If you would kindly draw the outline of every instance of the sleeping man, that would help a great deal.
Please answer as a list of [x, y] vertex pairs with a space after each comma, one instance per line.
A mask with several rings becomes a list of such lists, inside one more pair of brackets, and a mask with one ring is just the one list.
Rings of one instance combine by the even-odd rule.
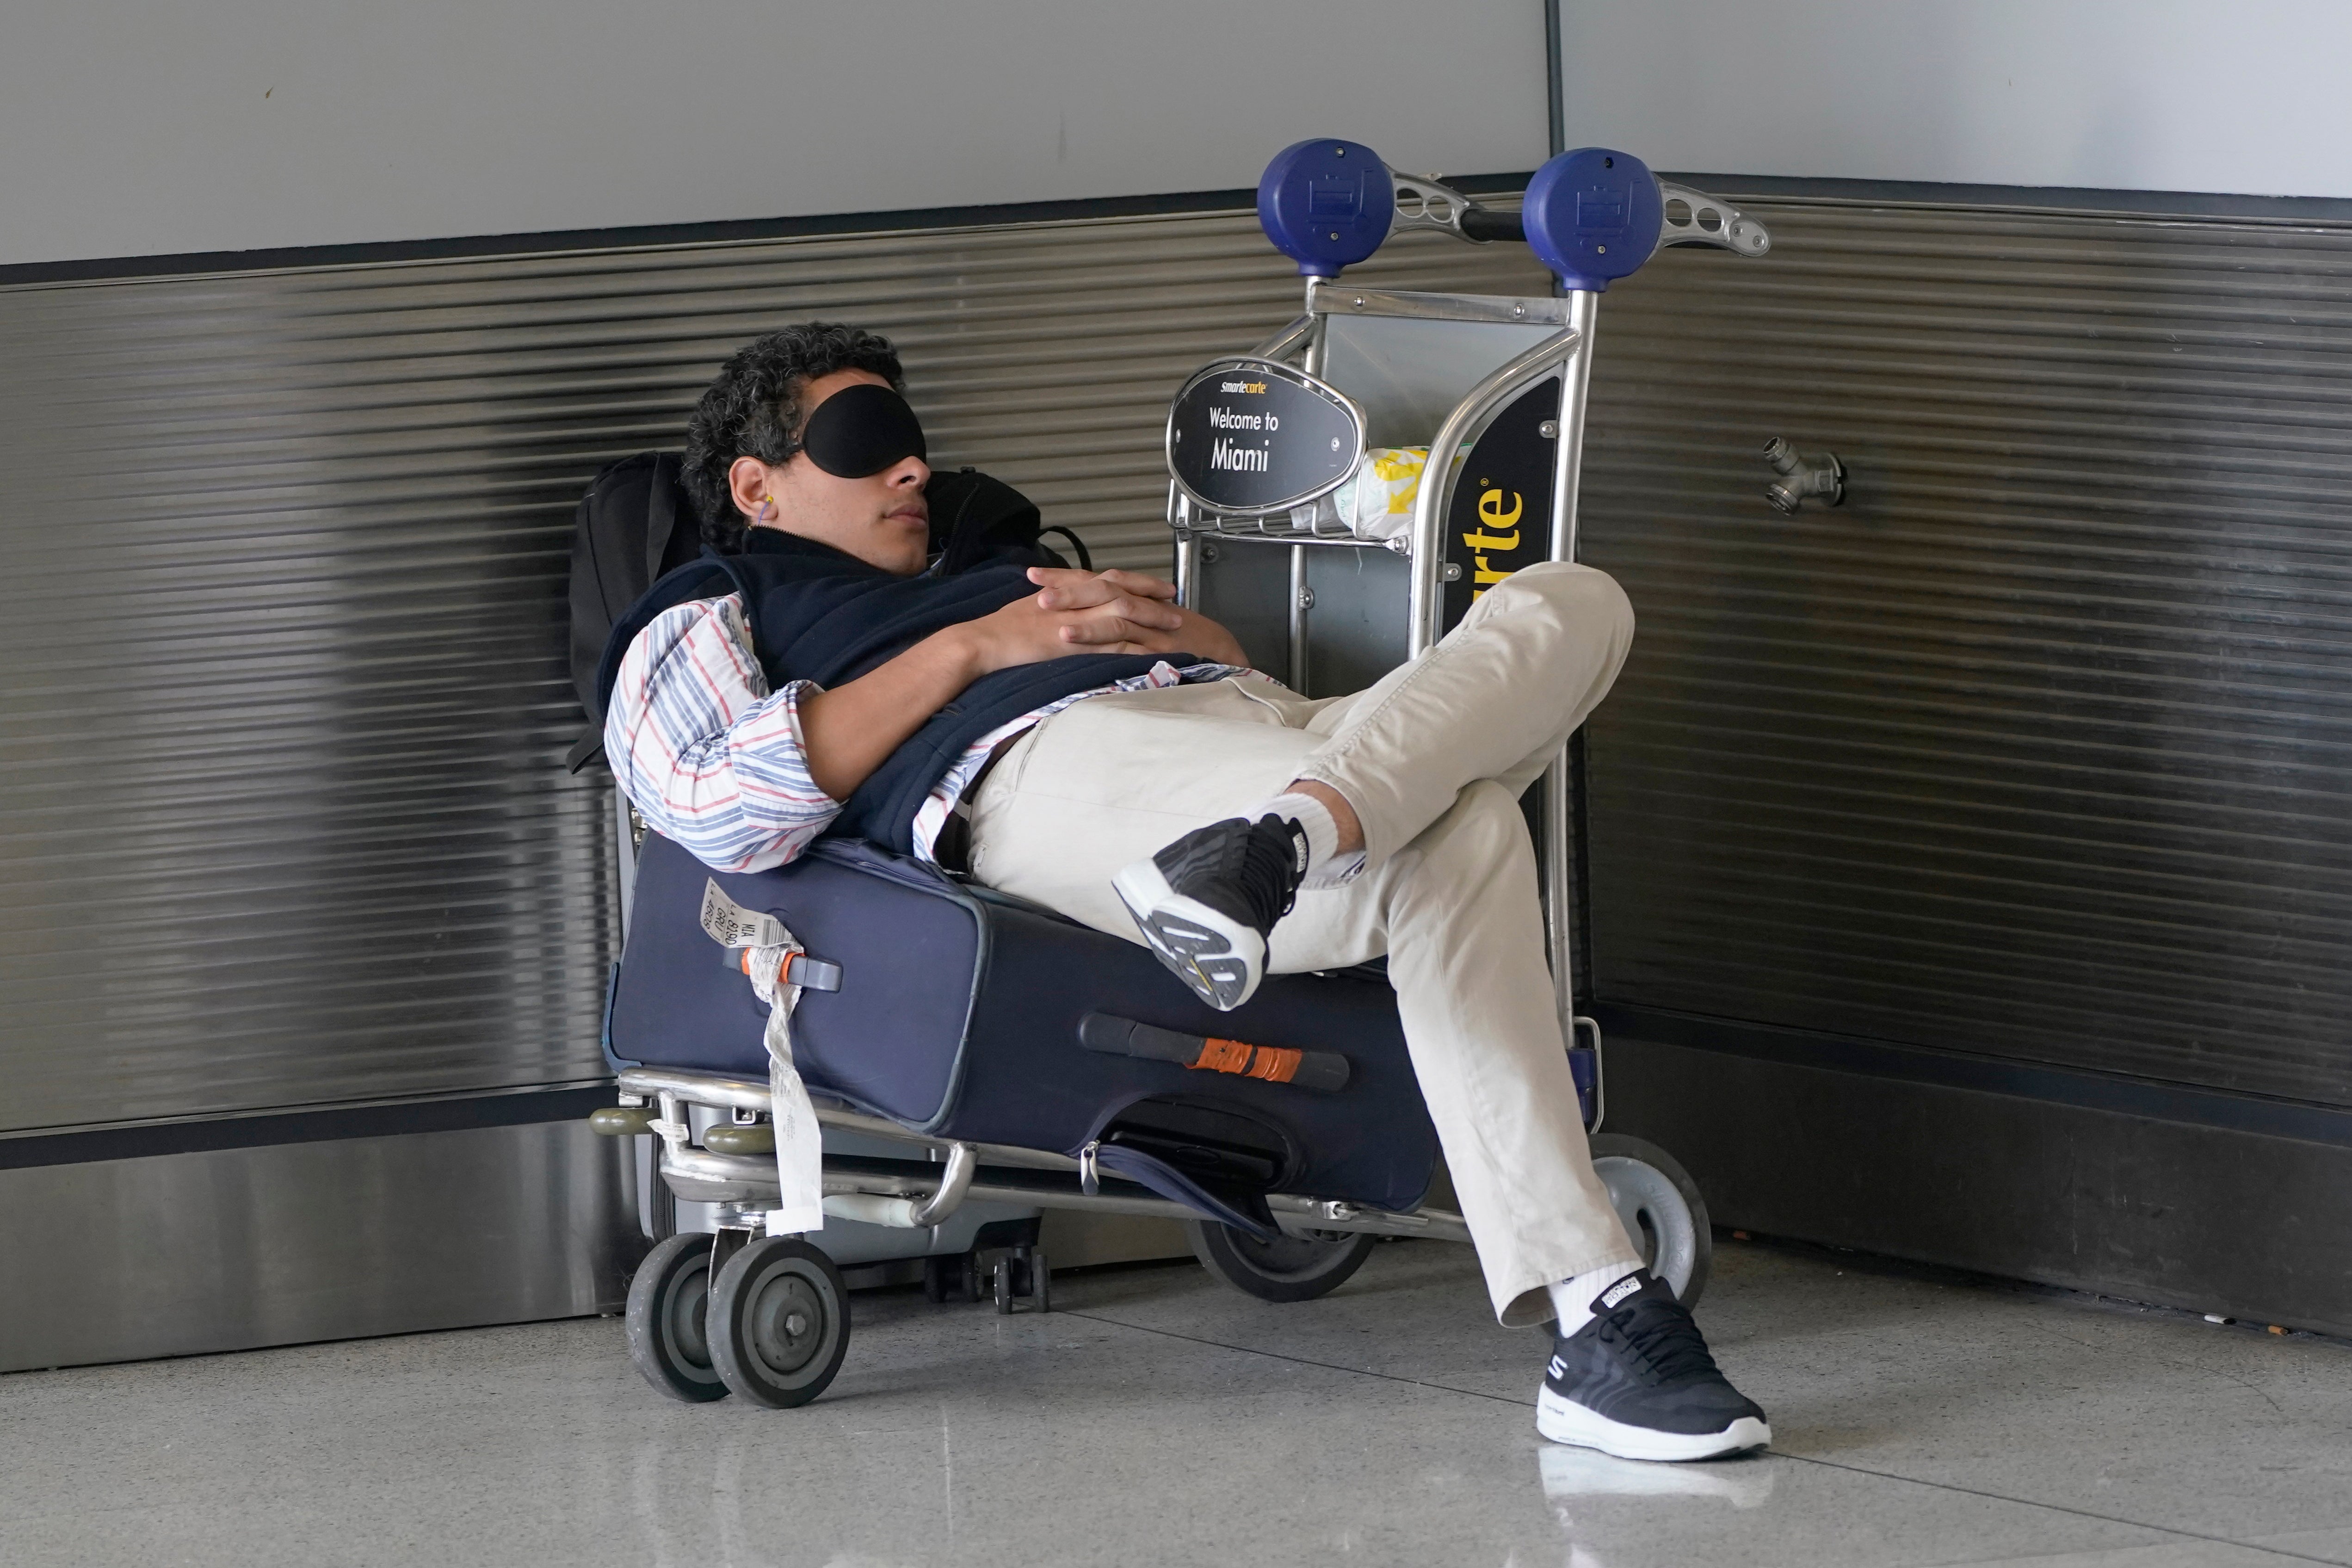
[[731, 357], [693, 416], [684, 470], [712, 541], [744, 555], [746, 591], [663, 608], [658, 592], [614, 629], [604, 746], [620, 784], [650, 826], [719, 870], [753, 870], [788, 863], [821, 833], [847, 832], [953, 868], [1104, 931], [1148, 944], [1175, 977], [1221, 1010], [1241, 1005], [1268, 972], [1336, 971], [1385, 955], [1408, 1047], [1497, 1312], [1506, 1325], [1558, 1321], [1537, 1415], [1543, 1436], [1639, 1459], [1705, 1459], [1768, 1444], [1765, 1414], [1724, 1379], [1685, 1309], [1644, 1269], [1591, 1164], [1548, 969], [1535, 857], [1517, 801], [1611, 686], [1630, 646], [1633, 617], [1611, 578], [1573, 563], [1531, 565], [1493, 586], [1443, 641], [1361, 693], [1308, 700], [1255, 671], [1224, 627], [1176, 604], [1171, 585], [1138, 573], [1059, 570], [953, 549], [933, 559], [924, 443], [888, 342], [857, 329], [813, 323], [760, 338]]

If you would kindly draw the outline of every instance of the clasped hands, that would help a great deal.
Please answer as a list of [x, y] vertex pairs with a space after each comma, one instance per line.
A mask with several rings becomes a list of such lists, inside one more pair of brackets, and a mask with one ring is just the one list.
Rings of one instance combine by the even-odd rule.
[[812, 779], [833, 800], [845, 800], [902, 742], [978, 678], [996, 670], [1086, 653], [1158, 654], [1183, 651], [1212, 661], [1247, 666], [1247, 656], [1222, 625], [1176, 605], [1174, 585], [1140, 573], [1032, 568], [1027, 575], [1040, 589], [988, 616], [946, 627], [865, 675], [830, 690], [805, 692], [797, 704], [803, 752]]
[[1175, 585], [1149, 574], [1115, 569], [1100, 572], [1036, 567], [1026, 574], [1041, 591], [961, 627], [971, 637], [976, 659], [985, 671], [1086, 653], [1131, 654], [1183, 651], [1212, 661], [1244, 666], [1250, 661], [1232, 635], [1217, 622], [1177, 605]]

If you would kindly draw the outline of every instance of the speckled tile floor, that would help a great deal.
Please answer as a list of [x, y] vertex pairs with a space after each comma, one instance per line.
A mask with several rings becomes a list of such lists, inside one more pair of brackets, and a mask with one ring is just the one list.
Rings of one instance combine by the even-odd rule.
[[1540, 1443], [1530, 1420], [1541, 1341], [1492, 1325], [1466, 1249], [1422, 1243], [1382, 1247], [1351, 1283], [1323, 1301], [1276, 1308], [1232, 1294], [1187, 1264], [1060, 1276], [1054, 1315], [1000, 1318], [982, 1306], [929, 1307], [911, 1289], [860, 1294], [848, 1363], [826, 1397], [797, 1412], [671, 1405], [636, 1381], [616, 1321], [584, 1321], [0, 1377], [0, 1563], [440, 1568], [476, 1564], [817, 1565], [1368, 1563], [1625, 1568], [1646, 1564], [2032, 1564], [2038, 1568], [2195, 1568], [2306, 1562], [2352, 1565], [2352, 1345], [1931, 1278], [1825, 1255], [1727, 1242], [1700, 1317], [1728, 1371], [1772, 1413], [1779, 1447], [1772, 1456], [1702, 1467], [1637, 1466]]

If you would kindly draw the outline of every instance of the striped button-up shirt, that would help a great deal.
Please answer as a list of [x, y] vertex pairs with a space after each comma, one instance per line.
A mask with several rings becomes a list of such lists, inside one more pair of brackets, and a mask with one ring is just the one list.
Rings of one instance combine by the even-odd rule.
[[[799, 703], [819, 689], [811, 681], [793, 681], [772, 693], [753, 651], [740, 595], [677, 605], [654, 619], [629, 647], [617, 674], [604, 730], [605, 753], [616, 779], [648, 826], [715, 869], [747, 872], [787, 864], [828, 827], [841, 808], [812, 778], [799, 718]], [[932, 860], [940, 829], [992, 752], [1007, 740], [1086, 697], [1224, 678], [1243, 672], [1235, 666], [1200, 663], [1181, 670], [1162, 661], [1145, 674], [1057, 700], [979, 737], [933, 788], [912, 825], [915, 853]]]

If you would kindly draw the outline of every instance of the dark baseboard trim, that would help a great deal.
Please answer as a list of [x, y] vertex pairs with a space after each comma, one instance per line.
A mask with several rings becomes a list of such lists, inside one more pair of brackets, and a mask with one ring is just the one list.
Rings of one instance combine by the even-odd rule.
[[[557, 253], [696, 246], [928, 229], [947, 229], [1251, 209], [1256, 192], [1238, 189], [1030, 203], [987, 205], [716, 222], [60, 261], [0, 266], [0, 287], [119, 280], [211, 273], [264, 271]], [[1530, 173], [1457, 176], [1447, 182], [1468, 194], [1502, 195], [1524, 191]]]
[[[336, 1137], [262, 1146], [190, 1149], [156, 1158], [106, 1158], [0, 1171], [0, 1373], [618, 1312], [643, 1250], [628, 1141], [598, 1138], [576, 1122], [551, 1119], [575, 1095], [562, 1090], [439, 1101], [443, 1111], [469, 1113], [433, 1136]], [[501, 1126], [528, 1106], [537, 1116]], [[517, 1101], [501, 1114], [489, 1100]]]
[[2266, 1131], [2264, 1103], [2186, 1090], [2181, 1098], [2151, 1098], [2150, 1086], [1927, 1052], [1723, 1025], [1674, 1014], [1616, 1012], [1608, 1061], [1606, 1130], [1649, 1139], [1671, 1152], [1696, 1181], [1716, 1223], [1754, 1233], [2289, 1328], [2352, 1335], [2352, 1260], [2339, 1242], [2352, 1228], [2352, 1144]]
[[377, 1105], [274, 1112], [0, 1138], [0, 1170], [418, 1133], [528, 1125], [583, 1119], [596, 1109], [614, 1103], [613, 1089], [607, 1084], [525, 1090]]
[[1608, 1037], [1646, 1040], [1781, 1063], [2025, 1099], [2152, 1120], [2352, 1148], [2352, 1110], [1839, 1036], [1806, 1030], [1744, 1023], [1688, 1013], [1594, 1003], [1588, 1009]]

